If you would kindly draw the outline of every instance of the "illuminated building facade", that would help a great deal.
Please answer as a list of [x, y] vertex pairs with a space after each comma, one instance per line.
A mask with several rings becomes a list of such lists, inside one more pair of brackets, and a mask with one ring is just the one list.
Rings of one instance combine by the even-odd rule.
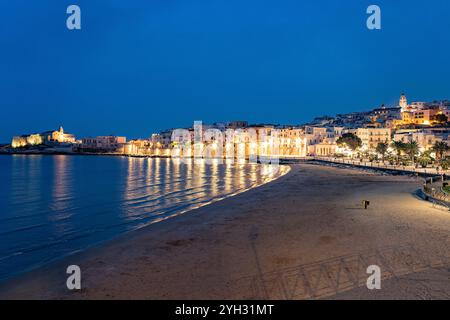
[[126, 137], [114, 136], [100, 136], [93, 138], [83, 138], [81, 144], [79, 148], [83, 151], [98, 152], [111, 152], [124, 153], [124, 146], [127, 142]]
[[360, 138], [362, 142], [362, 150], [375, 151], [375, 150], [379, 143], [391, 143], [391, 129], [387, 128], [358, 128], [355, 132], [356, 136]]
[[444, 115], [448, 119], [450, 113], [448, 108], [449, 106], [448, 101], [444, 101], [431, 103], [419, 102], [414, 102], [408, 105], [407, 101], [406, 96], [402, 95], [400, 99], [399, 103], [401, 110], [401, 122], [398, 123], [399, 126], [404, 125], [412, 125], [429, 126], [436, 125], [442, 123], [439, 115]]
[[13, 137], [11, 144], [12, 148], [21, 148], [41, 145], [50, 146], [54, 146], [60, 144], [72, 144], [76, 143], [76, 139], [74, 135], [69, 133], [65, 133], [63, 127], [60, 127], [59, 130], [51, 131], [47, 131], [42, 133], [18, 136]]

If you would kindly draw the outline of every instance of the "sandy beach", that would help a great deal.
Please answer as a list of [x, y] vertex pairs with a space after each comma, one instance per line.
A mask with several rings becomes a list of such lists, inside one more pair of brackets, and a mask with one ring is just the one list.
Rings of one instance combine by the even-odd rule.
[[[310, 164], [293, 165], [288, 174], [263, 186], [126, 235], [106, 244], [19, 277], [0, 286], [0, 299], [297, 299], [450, 299], [450, 212], [435, 208], [431, 204], [416, 197], [414, 193], [421, 185], [421, 180], [405, 176], [393, 176], [366, 172], [356, 169], [346, 169]], [[66, 267], [72, 264], [80, 265], [82, 273], [82, 291], [71, 292], [66, 287]], [[366, 287], [366, 267], [374, 264], [380, 266], [382, 273], [382, 289], [370, 291]], [[364, 210], [360, 202], [365, 199], [371, 201], [368, 210]]]

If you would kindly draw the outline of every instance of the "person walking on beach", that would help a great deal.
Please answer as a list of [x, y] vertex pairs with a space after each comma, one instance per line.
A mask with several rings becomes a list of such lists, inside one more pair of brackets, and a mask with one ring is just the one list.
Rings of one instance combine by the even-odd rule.
[[370, 201], [366, 200], [363, 200], [362, 203], [364, 207], [365, 210], [367, 210], [369, 205], [370, 205]]

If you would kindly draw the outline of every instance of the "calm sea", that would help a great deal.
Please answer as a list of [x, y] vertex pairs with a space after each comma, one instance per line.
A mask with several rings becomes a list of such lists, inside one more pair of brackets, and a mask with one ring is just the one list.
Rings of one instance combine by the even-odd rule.
[[110, 239], [118, 235], [158, 222], [197, 207], [261, 184], [276, 177], [287, 169], [282, 167], [276, 174], [269, 168], [252, 164], [202, 164], [184, 163], [176, 159], [154, 159], [114, 157], [76, 156], [15, 156], [0, 156], [0, 281]]

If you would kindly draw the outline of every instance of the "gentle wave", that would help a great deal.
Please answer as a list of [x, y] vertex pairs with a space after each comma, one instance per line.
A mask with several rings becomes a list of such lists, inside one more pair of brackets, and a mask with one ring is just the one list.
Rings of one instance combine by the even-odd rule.
[[5, 279], [19, 273], [26, 271], [116, 237], [118, 235], [178, 216], [192, 210], [238, 194], [273, 180], [287, 173], [291, 168], [280, 165], [278, 173], [268, 170], [269, 166], [249, 164], [205, 164], [182, 163], [178, 160], [107, 157], [38, 156], [34, 157], [18, 156], [0, 157], [0, 169], [6, 181], [0, 185], [0, 279]]

